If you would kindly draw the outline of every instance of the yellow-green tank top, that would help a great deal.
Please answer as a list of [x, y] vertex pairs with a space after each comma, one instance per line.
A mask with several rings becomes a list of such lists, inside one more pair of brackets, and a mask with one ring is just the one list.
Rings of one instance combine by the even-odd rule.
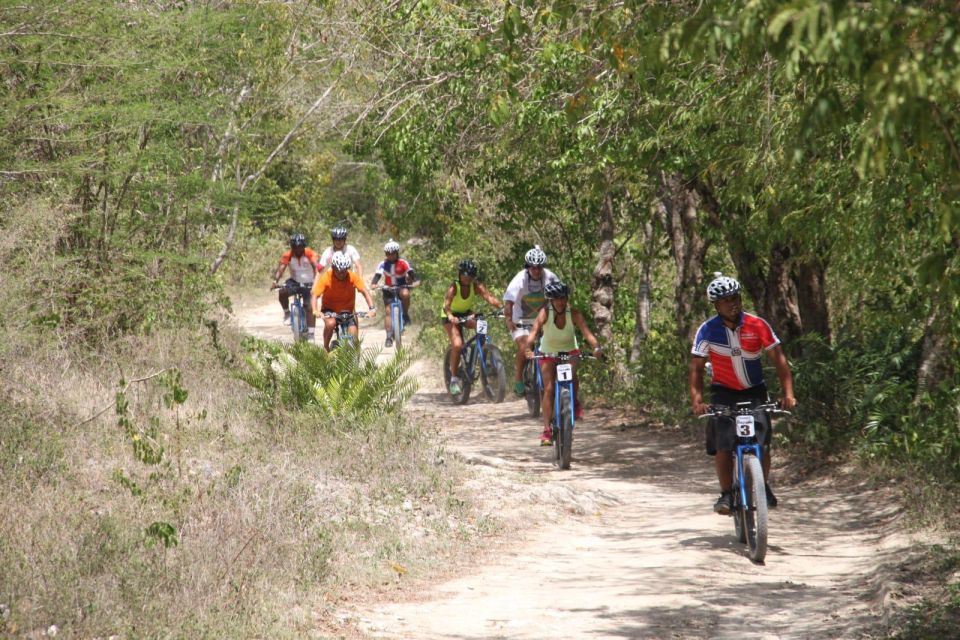
[[451, 312], [455, 315], [469, 313], [474, 309], [476, 298], [475, 283], [471, 282], [469, 286], [469, 295], [465, 298], [461, 297], [461, 292], [462, 288], [459, 282], [454, 282], [455, 292], [450, 307]]
[[557, 353], [574, 351], [578, 348], [572, 316], [571, 310], [569, 306], [565, 309], [566, 323], [563, 329], [558, 328], [554, 321], [554, 309], [551, 303], [548, 307], [548, 315], [546, 323], [543, 326], [543, 335], [540, 348], [541, 352], [546, 353]]

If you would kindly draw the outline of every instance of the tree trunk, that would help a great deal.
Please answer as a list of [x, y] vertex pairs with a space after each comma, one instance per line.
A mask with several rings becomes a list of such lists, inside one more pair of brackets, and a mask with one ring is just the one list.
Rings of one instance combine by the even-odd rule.
[[919, 402], [923, 393], [930, 389], [934, 389], [954, 373], [951, 340], [947, 330], [942, 308], [935, 301], [935, 305], [927, 317], [922, 345], [921, 359], [917, 374], [917, 386], [913, 402]]
[[804, 333], [817, 333], [829, 342], [830, 338], [829, 312], [826, 293], [826, 266], [820, 259], [808, 259], [796, 265], [796, 283], [800, 316]]
[[614, 241], [614, 215], [612, 198], [608, 192], [604, 197], [601, 207], [599, 231], [600, 235], [600, 242], [598, 254], [598, 261], [593, 273], [592, 284], [591, 311], [597, 335], [603, 345], [614, 345], [612, 321], [613, 321], [614, 292], [613, 261], [616, 248]]
[[788, 245], [775, 241], [770, 250], [770, 258], [766, 281], [766, 300], [762, 303], [761, 314], [769, 321], [782, 342], [791, 342], [802, 334], [802, 326], [799, 309], [796, 300], [796, 288], [792, 279], [791, 251]]
[[643, 224], [643, 250], [639, 281], [636, 298], [635, 315], [635, 325], [629, 360], [632, 364], [638, 360], [643, 344], [650, 330], [650, 297], [652, 285], [651, 266], [654, 257], [656, 242], [656, 237], [654, 233], [654, 225], [650, 222]]
[[702, 310], [703, 263], [708, 244], [701, 234], [698, 213], [702, 200], [695, 188], [695, 184], [679, 175], [660, 172], [657, 204], [661, 218], [670, 240], [671, 252], [677, 270], [674, 301], [677, 333], [682, 338], [692, 342], [698, 324], [694, 318], [695, 312]]

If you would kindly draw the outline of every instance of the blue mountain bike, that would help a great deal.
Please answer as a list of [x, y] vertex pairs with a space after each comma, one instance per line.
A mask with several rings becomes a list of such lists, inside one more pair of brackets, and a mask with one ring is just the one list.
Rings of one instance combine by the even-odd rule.
[[[543, 385], [540, 369], [535, 360], [530, 359], [525, 362], [522, 374], [522, 379], [524, 387], [524, 396], [527, 406], [530, 417], [536, 417], [540, 416]], [[532, 323], [517, 323], [516, 326], [528, 329], [532, 327]], [[539, 354], [539, 339], [534, 348], [535, 354]]]
[[[464, 323], [472, 318], [476, 318], [476, 327], [474, 335], [465, 341], [461, 353], [458, 374], [461, 384], [461, 392], [453, 397], [456, 404], [466, 404], [469, 399], [472, 387], [478, 380], [487, 398], [498, 403], [504, 400], [507, 387], [506, 372], [501, 351], [488, 337], [488, 318], [503, 318], [503, 312], [487, 315], [479, 313], [463, 318], [456, 325], [462, 337], [466, 339]], [[449, 364], [451, 351], [449, 346], [443, 359], [445, 388], [449, 388], [451, 376]]]
[[336, 319], [336, 329], [334, 335], [331, 337], [330, 346], [331, 351], [339, 346], [353, 346], [357, 343], [354, 337], [348, 329], [354, 324], [357, 317], [357, 313], [352, 311], [342, 312], [336, 312], [328, 311], [323, 313], [323, 317], [332, 317]]
[[309, 304], [312, 287], [312, 283], [302, 284], [292, 278], [286, 280], [283, 285], [275, 288], [283, 288], [290, 298], [289, 308], [290, 314], [290, 324], [294, 341], [306, 340], [308, 335], [307, 318], [306, 310]]
[[701, 419], [714, 417], [734, 420], [738, 444], [732, 454], [735, 458], [734, 471], [734, 518], [735, 532], [740, 542], [747, 544], [750, 558], [758, 564], [763, 564], [767, 549], [768, 527], [768, 508], [765, 489], [765, 480], [762, 468], [763, 451], [762, 438], [757, 435], [758, 417], [765, 413], [769, 415], [790, 415], [789, 411], [781, 410], [776, 403], [760, 404], [745, 402], [732, 407], [712, 405], [710, 411], [700, 416]]
[[388, 337], [392, 334], [395, 347], [399, 350], [402, 346], [402, 338], [405, 327], [405, 316], [402, 301], [399, 295], [400, 288], [410, 288], [416, 285], [417, 283], [411, 284], [389, 285], [382, 285], [377, 287], [393, 294], [387, 302], [385, 311], [389, 319], [390, 329], [388, 329]]
[[541, 386], [540, 371], [535, 361], [545, 358], [557, 359], [556, 376], [554, 387], [552, 426], [552, 432], [555, 451], [555, 463], [560, 469], [565, 470], [570, 468], [572, 456], [573, 434], [575, 424], [576, 402], [574, 391], [574, 373], [571, 361], [580, 359], [593, 358], [594, 356], [588, 354], [559, 353], [555, 354], [537, 354], [529, 361], [534, 363]]

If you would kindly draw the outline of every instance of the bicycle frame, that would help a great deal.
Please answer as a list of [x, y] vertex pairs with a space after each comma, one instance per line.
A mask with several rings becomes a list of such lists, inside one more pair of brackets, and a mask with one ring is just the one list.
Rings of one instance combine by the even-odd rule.
[[355, 312], [329, 312], [323, 312], [323, 317], [331, 317], [336, 319], [335, 335], [331, 341], [331, 348], [336, 345], [344, 341], [348, 344], [353, 344], [354, 340], [354, 336], [349, 331], [350, 321], [359, 315]]
[[[576, 419], [575, 414], [576, 400], [574, 392], [574, 375], [571, 369], [569, 378], [561, 379], [560, 365], [573, 360], [580, 360], [594, 356], [583, 354], [562, 353], [552, 354], [540, 354], [537, 349], [532, 360], [535, 361], [550, 358], [557, 359], [558, 371], [554, 381], [554, 391], [553, 414], [551, 420], [555, 431], [560, 428], [560, 402], [563, 389], [568, 389], [571, 400], [571, 425], [575, 426]], [[537, 372], [538, 385], [542, 392], [543, 384], [539, 366], [536, 366]]]
[[[294, 340], [301, 340], [306, 339], [307, 333], [307, 321], [306, 310], [309, 304], [309, 298], [311, 290], [311, 286], [300, 283], [291, 279], [286, 281], [282, 288], [287, 292], [290, 298], [291, 329], [294, 334]], [[296, 330], [299, 326], [299, 332]]]
[[[486, 322], [487, 317], [503, 317], [502, 314], [492, 314], [488, 316], [482, 313], [477, 313], [462, 319], [456, 326], [464, 342], [461, 354], [461, 360], [465, 359], [464, 369], [469, 376], [473, 376], [478, 358], [483, 375], [488, 375], [488, 365], [483, 355], [485, 346], [489, 340], [485, 329], [481, 331], [481, 322]], [[464, 325], [469, 318], [477, 320], [477, 326], [472, 336], [467, 340], [465, 333], [467, 329]], [[444, 366], [450, 366], [446, 362]]]

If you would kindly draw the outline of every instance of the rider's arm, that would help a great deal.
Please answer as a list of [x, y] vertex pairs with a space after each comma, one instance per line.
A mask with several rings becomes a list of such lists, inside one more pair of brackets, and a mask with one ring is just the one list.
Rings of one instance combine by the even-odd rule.
[[371, 286], [376, 286], [379, 282], [381, 278], [382, 275], [380, 271], [377, 271], [373, 276], [371, 282]]
[[451, 310], [452, 301], [455, 294], [456, 284], [451, 284], [446, 292], [444, 297], [443, 310], [448, 320], [452, 323], [456, 323], [456, 319]]
[[536, 342], [537, 336], [547, 319], [547, 311], [545, 307], [539, 311], [527, 337], [526, 349], [527, 357], [532, 357], [534, 346]]
[[796, 405], [796, 400], [794, 394], [792, 375], [788, 361], [784, 353], [781, 346], [778, 344], [767, 351], [768, 356], [774, 365], [781, 385], [783, 397], [781, 403], [782, 408], [786, 410], [793, 409]]
[[692, 409], [695, 415], [701, 415], [709, 410], [709, 406], [703, 402], [703, 390], [704, 372], [707, 361], [707, 358], [693, 355], [689, 365], [688, 383]]
[[516, 328], [512, 318], [513, 314], [514, 301], [505, 301], [504, 306], [505, 321], [508, 331], [512, 333]]
[[592, 348], [596, 352], [600, 350], [600, 346], [598, 341], [587, 325], [583, 314], [577, 310], [572, 310], [571, 315], [574, 325], [579, 329], [585, 340]]
[[357, 275], [363, 280], [363, 271], [360, 254], [356, 248], [351, 246], [351, 257], [356, 270]]
[[502, 304], [483, 284], [479, 283], [475, 283], [476, 289], [480, 296], [490, 304], [495, 307], [500, 308]]
[[279, 280], [282, 276], [284, 271], [287, 267], [291, 258], [292, 253], [288, 251], [282, 255], [277, 268], [274, 273], [273, 280], [275, 284], [279, 282]]

